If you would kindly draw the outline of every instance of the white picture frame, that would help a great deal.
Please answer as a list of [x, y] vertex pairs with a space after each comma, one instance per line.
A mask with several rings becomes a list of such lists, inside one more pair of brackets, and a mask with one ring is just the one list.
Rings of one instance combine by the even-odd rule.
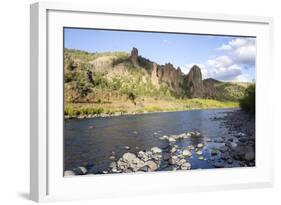
[[[31, 122], [30, 133], [30, 198], [38, 202], [45, 201], [108, 197], [134, 195], [213, 190], [259, 187], [268, 187], [273, 185], [273, 162], [272, 158], [273, 136], [273, 130], [269, 129], [273, 114], [262, 107], [270, 107], [269, 91], [271, 87], [270, 76], [273, 70], [272, 62], [273, 38], [273, 19], [269, 17], [246, 16], [178, 11], [166, 11], [117, 8], [99, 8], [92, 4], [54, 3], [39, 2], [31, 5], [30, 20], [30, 80], [30, 118]], [[63, 177], [62, 166], [62, 152], [63, 98], [62, 94], [63, 86], [62, 81], [63, 77], [62, 50], [63, 46], [62, 39], [62, 30], [64, 26], [133, 30], [163, 31], [176, 32], [257, 36], [257, 66], [256, 83], [257, 87], [256, 120], [256, 168], [242, 168], [203, 170], [197, 170], [173, 172], [150, 173], [95, 176]], [[148, 187], [146, 181], [150, 182]]]

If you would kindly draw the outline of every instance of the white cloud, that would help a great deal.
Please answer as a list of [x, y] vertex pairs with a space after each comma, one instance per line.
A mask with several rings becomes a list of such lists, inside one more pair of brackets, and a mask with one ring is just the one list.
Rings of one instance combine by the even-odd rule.
[[240, 64], [255, 65], [256, 49], [255, 43], [255, 39], [251, 38], [237, 38], [232, 40], [226, 44], [224, 44], [215, 50], [217, 50], [226, 51], [229, 57], [230, 55], [232, 60], [234, 64]]
[[250, 76], [246, 75], [245, 69], [253, 69], [255, 62], [256, 54], [255, 39], [247, 38], [237, 38], [221, 45], [217, 50], [224, 53], [219, 56], [211, 56], [209, 60], [205, 64], [195, 63], [190, 63], [186, 65], [181, 67], [183, 73], [187, 74], [193, 65], [198, 65], [201, 69], [203, 79], [212, 78], [223, 81], [247, 81], [252, 80]]
[[230, 50], [233, 48], [231, 46], [227, 44], [223, 44], [222, 46], [216, 49], [217, 50]]
[[226, 67], [232, 65], [232, 60], [227, 56], [219, 56], [219, 57], [207, 61], [208, 65], [214, 67], [218, 68], [221, 67]]
[[255, 64], [256, 49], [255, 46], [251, 45], [247, 45], [249, 46], [245, 46], [237, 48], [235, 52], [235, 59], [237, 62], [237, 63], [253, 65]]
[[243, 73], [243, 69], [252, 68], [255, 64], [256, 52], [255, 39], [251, 38], [237, 38], [230, 41], [225, 44], [223, 44], [218, 48], [216, 50], [223, 52], [223, 55], [209, 59], [205, 67], [205, 78], [214, 78], [218, 80], [227, 81], [249, 81], [248, 76], [245, 75], [245, 70]]
[[248, 44], [248, 40], [245, 38], [237, 38], [235, 39], [230, 41], [228, 44], [229, 45], [233, 48], [238, 48], [244, 46]]
[[239, 66], [234, 64], [228, 67], [224, 67], [224, 68], [221, 67], [213, 70], [213, 75], [212, 73], [210, 77], [212, 77], [216, 79], [221, 80], [227, 81], [228, 80], [232, 80], [236, 78], [241, 75], [242, 75], [242, 70]]

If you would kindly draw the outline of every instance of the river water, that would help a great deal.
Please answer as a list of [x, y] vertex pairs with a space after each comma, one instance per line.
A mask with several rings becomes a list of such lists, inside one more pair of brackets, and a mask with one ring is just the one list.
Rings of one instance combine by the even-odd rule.
[[[129, 152], [123, 147], [127, 146], [130, 147], [130, 152], [136, 153], [140, 150], [148, 150], [153, 147], [158, 147], [163, 148], [167, 146], [165, 141], [158, 139], [164, 135], [174, 135], [192, 131], [197, 131], [201, 133], [202, 137], [188, 139], [180, 142], [180, 146], [196, 145], [203, 142], [206, 145], [203, 151], [205, 160], [199, 160], [196, 156], [190, 159], [192, 169], [205, 168], [213, 168], [208, 159], [211, 155], [206, 151], [209, 147], [216, 146], [210, 141], [222, 137], [231, 137], [226, 127], [222, 126], [221, 119], [230, 112], [234, 112], [238, 109], [210, 109], [208, 110], [197, 110], [174, 112], [151, 113], [135, 115], [128, 115], [109, 117], [100, 117], [88, 119], [77, 119], [65, 120], [64, 139], [64, 170], [70, 170], [79, 166], [83, 166], [87, 167], [90, 173], [99, 173], [107, 168], [112, 161], [109, 157], [113, 151], [117, 159], [121, 157], [125, 152]], [[206, 139], [211, 139], [207, 143]]]

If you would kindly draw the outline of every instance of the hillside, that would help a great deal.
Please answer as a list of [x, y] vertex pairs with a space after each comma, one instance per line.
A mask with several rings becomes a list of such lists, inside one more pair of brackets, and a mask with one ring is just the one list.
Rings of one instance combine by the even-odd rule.
[[180, 68], [175, 68], [170, 62], [164, 65], [160, 65], [143, 57], [138, 55], [138, 50], [133, 48], [131, 54], [123, 52], [89, 53], [84, 51], [64, 49], [64, 95], [66, 106], [66, 114], [80, 115], [77, 110], [83, 110], [86, 114], [126, 112], [142, 112], [183, 110], [191, 108], [228, 107], [237, 106], [237, 100], [241, 98], [247, 86], [234, 83], [218, 81], [214, 79], [207, 79], [203, 80], [201, 70], [198, 66], [194, 65], [188, 74], [184, 74]]

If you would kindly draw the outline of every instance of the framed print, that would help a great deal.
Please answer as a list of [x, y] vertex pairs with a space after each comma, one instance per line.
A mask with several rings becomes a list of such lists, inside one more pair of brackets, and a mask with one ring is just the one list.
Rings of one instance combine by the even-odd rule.
[[259, 17], [207, 14], [179, 11], [162, 11], [115, 8], [98, 8], [93, 5], [82, 5], [55, 3], [36, 3], [31, 6], [31, 155], [31, 199], [35, 201], [44, 201], [123, 196], [154, 193], [166, 193], [271, 186], [273, 182], [272, 145], [273, 141], [270, 126], [271, 112], [262, 108], [270, 106], [269, 92], [272, 55], [272, 19], [268, 17]]

